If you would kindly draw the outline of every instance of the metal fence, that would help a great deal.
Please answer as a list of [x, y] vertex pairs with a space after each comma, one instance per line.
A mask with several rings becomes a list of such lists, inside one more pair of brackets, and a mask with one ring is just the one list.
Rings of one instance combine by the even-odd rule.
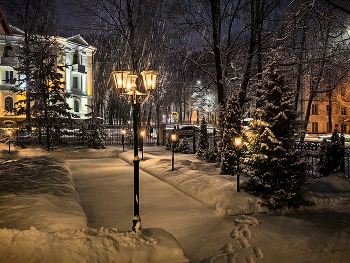
[[[297, 142], [299, 141], [295, 142], [293, 146], [296, 151], [298, 151], [302, 152], [302, 156], [304, 156], [308, 158], [309, 168], [309, 174], [313, 176], [318, 177], [320, 176], [318, 172], [317, 171], [317, 166], [320, 159], [319, 159], [318, 155], [318, 151], [320, 147], [320, 143], [318, 142]], [[344, 173], [346, 177], [346, 178], [350, 179], [350, 150], [349, 148], [345, 148], [344, 153]]]

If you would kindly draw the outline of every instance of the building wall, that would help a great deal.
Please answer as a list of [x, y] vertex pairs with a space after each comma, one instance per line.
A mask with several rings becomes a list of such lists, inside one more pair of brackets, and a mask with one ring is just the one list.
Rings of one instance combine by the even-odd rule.
[[[313, 99], [310, 117], [307, 129], [309, 134], [322, 134], [329, 133], [336, 129], [340, 132], [348, 134], [350, 133], [350, 93], [349, 91], [350, 83], [344, 81], [334, 89], [331, 93], [320, 93]], [[328, 125], [329, 121], [329, 117], [328, 108], [331, 103], [331, 116], [332, 128], [330, 131]], [[304, 112], [306, 112], [307, 104], [309, 93], [305, 92], [304, 108]], [[321, 87], [320, 91], [321, 90], [325, 90], [325, 87]], [[306, 92], [309, 88], [307, 85]]]
[[[93, 92], [93, 82], [92, 65], [93, 55], [95, 48], [87, 44], [84, 39], [78, 35], [68, 38], [57, 37], [57, 40], [64, 50], [59, 52], [57, 64], [60, 65], [68, 65], [68, 68], [65, 68], [65, 72], [61, 72], [63, 75], [63, 81], [66, 83], [64, 87], [65, 91], [71, 94], [71, 98], [67, 98], [67, 102], [71, 108], [71, 112], [81, 118], [85, 118], [85, 115], [91, 111], [86, 105], [91, 105]], [[5, 81], [6, 70], [10, 70], [13, 71], [13, 77], [19, 79], [17, 72], [8, 63], [9, 59], [3, 59], [5, 46], [11, 44], [13, 49], [22, 38], [20, 31], [10, 36], [0, 35], [0, 107], [0, 123], [7, 121], [17, 121], [24, 120], [26, 116], [13, 116], [14, 114], [5, 111], [5, 96], [12, 96], [15, 102], [24, 98], [9, 91], [11, 86], [15, 86], [15, 84], [10, 84]], [[73, 87], [75, 76], [79, 80], [77, 86]], [[78, 58], [78, 62], [74, 64], [74, 54], [76, 54]], [[74, 107], [76, 102], [79, 107]], [[25, 85], [23, 85], [22, 89], [25, 89]]]

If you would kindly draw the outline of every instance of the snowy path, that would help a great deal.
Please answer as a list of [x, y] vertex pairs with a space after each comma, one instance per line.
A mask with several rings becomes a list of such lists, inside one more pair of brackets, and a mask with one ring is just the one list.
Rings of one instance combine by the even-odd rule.
[[[171, 233], [178, 241], [184, 250], [187, 257], [193, 262], [198, 262], [210, 254], [219, 251], [231, 238], [229, 234], [232, 230], [233, 219], [223, 219], [216, 212], [184, 193], [140, 170], [140, 211], [143, 228], [160, 227]], [[102, 159], [85, 159], [67, 160], [82, 207], [88, 219], [88, 226], [93, 228], [108, 227], [114, 227], [124, 230], [130, 230], [132, 225], [133, 205], [133, 167], [120, 159], [114, 158], [106, 158]]]

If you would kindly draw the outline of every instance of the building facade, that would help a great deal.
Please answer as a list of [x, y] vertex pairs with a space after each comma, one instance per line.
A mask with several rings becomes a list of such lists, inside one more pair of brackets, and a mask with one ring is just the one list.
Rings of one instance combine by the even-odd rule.
[[[334, 90], [318, 94], [312, 101], [309, 121], [307, 129], [309, 134], [321, 134], [332, 133], [336, 129], [340, 132], [346, 134], [350, 134], [350, 93], [348, 88], [349, 84], [348, 81], [341, 81]], [[305, 90], [302, 92], [301, 97], [302, 98], [301, 105], [302, 118], [304, 121], [309, 97], [309, 87], [310, 83], [307, 83]], [[320, 90], [329, 90], [328, 86], [322, 86]]]
[[[63, 74], [63, 80], [65, 83], [64, 91], [72, 95], [66, 100], [71, 108], [71, 112], [75, 114], [80, 118], [85, 118], [85, 115], [91, 111], [87, 105], [92, 105], [93, 89], [93, 74], [92, 70], [93, 56], [95, 48], [89, 45], [79, 34], [68, 38], [58, 37], [56, 39], [60, 47], [63, 48], [63, 52], [59, 52], [57, 65], [68, 65]], [[5, 123], [9, 124], [24, 120], [26, 116], [16, 116], [13, 111], [16, 102], [24, 98], [23, 97], [9, 90], [19, 84], [17, 80], [25, 78], [17, 73], [14, 68], [18, 62], [15, 56], [15, 51], [23, 39], [24, 35], [22, 31], [14, 27], [10, 26], [12, 35], [0, 34], [0, 123]], [[24, 82], [18, 89], [26, 90], [26, 86]]]

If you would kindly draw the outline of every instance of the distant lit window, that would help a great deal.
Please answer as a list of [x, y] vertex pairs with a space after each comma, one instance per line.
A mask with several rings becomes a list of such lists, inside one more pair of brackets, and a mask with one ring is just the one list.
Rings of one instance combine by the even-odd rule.
[[5, 74], [5, 82], [8, 83], [12, 83], [13, 81], [13, 71], [6, 71]]
[[80, 112], [80, 104], [79, 100], [75, 100], [74, 103], [74, 112]]
[[314, 115], [318, 115], [318, 106], [319, 105], [315, 104], [310, 105], [312, 106], [311, 110], [311, 114]]
[[5, 100], [5, 110], [8, 111], [12, 111], [13, 109], [13, 98], [11, 97], [6, 97]]
[[74, 76], [73, 79], [73, 89], [78, 89], [79, 85], [79, 80], [77, 76]]
[[347, 109], [343, 104], [341, 107], [341, 115], [347, 115]]

